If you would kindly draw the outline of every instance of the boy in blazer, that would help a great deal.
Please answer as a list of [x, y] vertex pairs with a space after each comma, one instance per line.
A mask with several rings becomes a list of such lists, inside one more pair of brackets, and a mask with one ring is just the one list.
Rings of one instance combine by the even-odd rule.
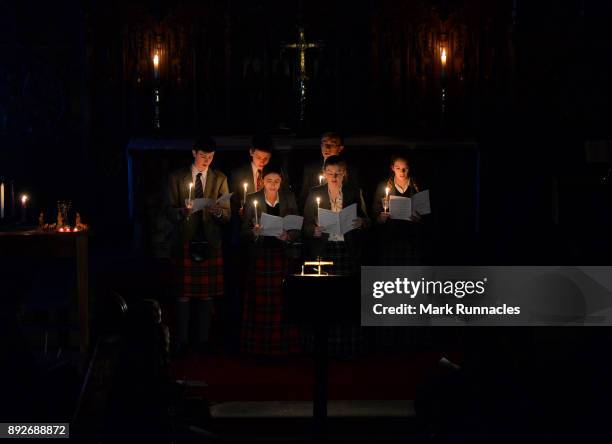
[[[221, 226], [230, 220], [229, 202], [216, 204], [217, 199], [228, 192], [227, 178], [224, 174], [211, 168], [216, 148], [215, 141], [209, 137], [203, 137], [195, 141], [192, 151], [193, 163], [172, 173], [169, 177], [167, 199], [167, 216], [174, 226], [173, 235], [173, 256], [177, 281], [177, 321], [176, 344], [178, 349], [183, 349], [189, 341], [189, 329], [195, 330], [196, 345], [202, 347], [208, 342], [208, 335], [213, 307], [213, 302], [223, 295], [223, 264]], [[192, 211], [193, 200], [202, 198], [212, 199], [215, 203], [211, 206], [199, 211]]]

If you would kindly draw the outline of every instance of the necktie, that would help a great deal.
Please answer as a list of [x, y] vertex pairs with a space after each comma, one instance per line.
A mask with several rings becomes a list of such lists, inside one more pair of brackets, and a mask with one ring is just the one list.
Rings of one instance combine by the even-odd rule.
[[203, 173], [199, 173], [196, 175], [195, 186], [195, 198], [203, 198], [204, 196], [204, 192], [201, 178], [202, 174]]
[[261, 176], [261, 170], [258, 170], [257, 173], [256, 183], [257, 187], [256, 191], [260, 191], [263, 187], [263, 180]]

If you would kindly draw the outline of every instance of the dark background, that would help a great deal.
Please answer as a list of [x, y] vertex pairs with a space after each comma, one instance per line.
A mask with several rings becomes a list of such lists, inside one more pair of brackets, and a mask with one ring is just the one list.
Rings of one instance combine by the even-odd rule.
[[[52, 211], [56, 199], [72, 199], [88, 221], [116, 239], [131, 233], [127, 212], [126, 146], [131, 138], [186, 138], [203, 131], [216, 135], [249, 135], [261, 129], [278, 134], [317, 137], [323, 129], [336, 129], [353, 138], [366, 134], [388, 135], [445, 146], [467, 141], [479, 147], [481, 198], [478, 240], [483, 262], [517, 262], [526, 261], [601, 262], [609, 258], [609, 187], [600, 185], [609, 167], [611, 101], [610, 70], [610, 5], [599, 1], [364, 1], [160, 1], [132, 1], [0, 2], [0, 175], [16, 180], [17, 192], [31, 191], [31, 209]], [[303, 24], [307, 40], [321, 43], [321, 48], [307, 52], [308, 98], [305, 122], [297, 121], [297, 57], [295, 51], [282, 49], [283, 44], [297, 40], [298, 24]], [[153, 130], [153, 77], [152, 54], [157, 44], [160, 51], [161, 131]], [[584, 148], [587, 141], [604, 141], [604, 162], [588, 163]], [[447, 77], [442, 80], [438, 45], [448, 47]], [[381, 177], [385, 175], [386, 161], [371, 148]], [[441, 86], [446, 87], [446, 112], [442, 115]]]

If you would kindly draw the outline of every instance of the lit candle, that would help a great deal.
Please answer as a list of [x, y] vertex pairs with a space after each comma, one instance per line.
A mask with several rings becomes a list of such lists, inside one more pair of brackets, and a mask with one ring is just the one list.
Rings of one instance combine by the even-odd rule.
[[446, 64], [447, 60], [447, 55], [446, 50], [447, 49], [443, 48], [441, 50], [441, 61], [443, 68]]
[[28, 196], [24, 194], [24, 195], [21, 196], [21, 212], [22, 212], [21, 216], [22, 222], [26, 220], [26, 212]]
[[159, 54], [157, 53], [155, 53], [153, 57], [154, 75], [155, 79], [159, 78]]
[[192, 193], [193, 183], [190, 183], [189, 186], [189, 192], [188, 203], [188, 207], [191, 207], [192, 205], [191, 199], [192, 195]]
[[0, 184], [0, 219], [4, 219], [5, 215], [4, 213], [5, 211], [5, 187], [3, 182], [1, 183]]
[[254, 200], [253, 202], [255, 213], [255, 225], [258, 225], [258, 221], [257, 208], [258, 203], [257, 200]]
[[246, 203], [246, 198], [248, 186], [247, 182], [243, 183], [244, 192], [243, 195], [243, 200], [242, 207], [243, 205], [243, 208]]
[[386, 194], [383, 207], [385, 213], [386, 213], [388, 209], [389, 199], [389, 194], [390, 188], [386, 186], [385, 191]]
[[322, 185], [323, 175], [319, 175], [319, 185]]
[[317, 213], [316, 222], [318, 225], [319, 216], [318, 218], [320, 206], [320, 199], [321, 201], [320, 197], [316, 197], [317, 207]]

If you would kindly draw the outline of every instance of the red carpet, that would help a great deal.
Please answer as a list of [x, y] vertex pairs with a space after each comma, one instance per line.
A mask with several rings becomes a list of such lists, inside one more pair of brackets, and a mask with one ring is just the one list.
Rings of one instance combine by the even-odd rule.
[[[204, 357], [192, 354], [183, 359], [172, 363], [172, 371], [175, 378], [201, 380], [207, 383], [208, 387], [195, 390], [197, 394], [216, 402], [243, 400], [263, 401], [268, 400], [311, 400], [313, 387], [313, 365], [310, 357], [298, 357], [272, 361], [242, 356], [220, 356]], [[329, 360], [329, 399], [389, 400], [414, 399], [417, 385], [425, 379], [438, 371], [437, 365], [440, 355], [436, 353], [416, 353], [411, 355], [393, 356], [384, 355], [374, 356], [348, 361]]]

